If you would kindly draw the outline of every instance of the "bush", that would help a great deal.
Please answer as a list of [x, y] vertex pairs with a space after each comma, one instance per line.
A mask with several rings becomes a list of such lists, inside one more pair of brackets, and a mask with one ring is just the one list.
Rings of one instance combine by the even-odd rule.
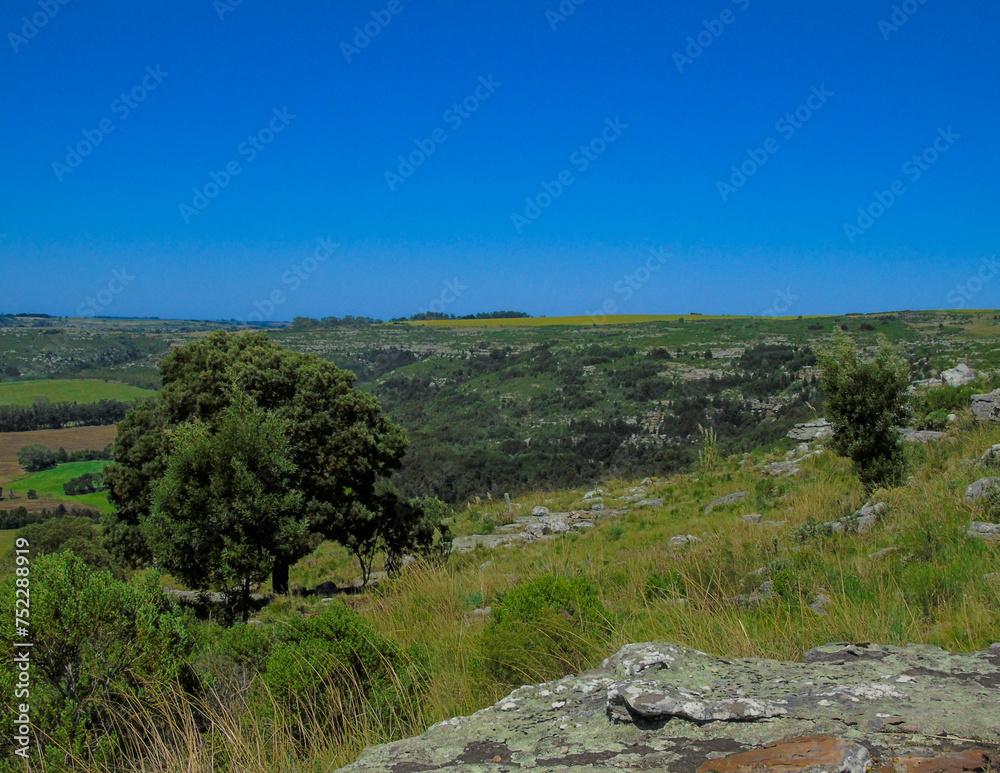
[[513, 687], [543, 681], [583, 670], [589, 660], [603, 652], [602, 640], [610, 631], [610, 621], [599, 598], [597, 586], [589, 580], [545, 575], [515, 588], [494, 604], [490, 620], [485, 629], [481, 646], [486, 673], [506, 686]]
[[[80, 558], [67, 552], [54, 556], [33, 556], [31, 574], [32, 707], [33, 747], [40, 749], [51, 770], [67, 767], [71, 755], [97, 769], [110, 769], [116, 747], [115, 728], [118, 717], [130, 711], [142, 698], [149, 682], [170, 682], [181, 676], [189, 639], [188, 622], [164, 596], [155, 573], [130, 584], [116, 580], [107, 572], [91, 570]], [[12, 655], [15, 583], [11, 578], [0, 592], [2, 621], [0, 686], [11, 685], [14, 673]], [[13, 701], [0, 702], [4, 731], [0, 739], [0, 754], [10, 754]]]
[[56, 466], [56, 455], [46, 447], [39, 444], [33, 444], [21, 448], [17, 453], [18, 464], [27, 472], [36, 472]]
[[827, 394], [827, 416], [834, 428], [833, 448], [838, 454], [850, 458], [863, 485], [868, 492], [882, 486], [896, 485], [902, 480], [905, 468], [903, 446], [896, 428], [907, 419], [909, 377], [907, 367], [891, 348], [884, 336], [879, 336], [879, 348], [874, 358], [862, 360], [851, 339], [836, 332], [833, 348], [823, 354], [824, 388]]
[[664, 573], [654, 572], [647, 577], [645, 585], [645, 596], [649, 600], [685, 598], [686, 594], [686, 584], [682, 575], [677, 570]]
[[238, 710], [244, 706], [257, 721], [263, 719], [270, 725], [290, 717], [301, 741], [310, 730], [336, 735], [365, 722], [402, 733], [417, 708], [423, 665], [419, 659], [401, 649], [394, 641], [378, 634], [356, 613], [343, 604], [333, 604], [315, 616], [293, 618], [278, 625], [238, 625], [224, 630], [214, 626], [205, 648], [193, 661], [204, 694], [214, 703]]

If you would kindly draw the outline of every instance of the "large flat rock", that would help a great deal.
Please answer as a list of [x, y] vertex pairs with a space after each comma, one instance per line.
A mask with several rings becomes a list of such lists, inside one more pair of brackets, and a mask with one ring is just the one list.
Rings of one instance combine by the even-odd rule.
[[807, 652], [802, 662], [720, 658], [674, 645], [657, 643], [626, 646], [595, 671], [542, 685], [521, 688], [491, 708], [435, 725], [419, 737], [369, 749], [344, 770], [353, 773], [490, 772], [511, 771], [669, 771], [673, 773], [725, 773], [754, 769], [856, 773], [898, 769], [898, 760], [919, 760], [924, 773], [971, 761], [1000, 760], [1000, 644], [975, 654], [953, 654], [931, 646], [830, 645]]

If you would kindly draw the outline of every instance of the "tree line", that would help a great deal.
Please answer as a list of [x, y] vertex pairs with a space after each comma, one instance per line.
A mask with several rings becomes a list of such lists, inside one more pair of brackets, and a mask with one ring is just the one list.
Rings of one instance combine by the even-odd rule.
[[115, 424], [123, 420], [129, 409], [137, 403], [111, 400], [102, 400], [95, 403], [80, 404], [73, 402], [51, 402], [40, 398], [30, 406], [10, 405], [0, 406], [0, 432], [19, 432], [54, 429], [60, 429], [73, 426], [98, 426]]

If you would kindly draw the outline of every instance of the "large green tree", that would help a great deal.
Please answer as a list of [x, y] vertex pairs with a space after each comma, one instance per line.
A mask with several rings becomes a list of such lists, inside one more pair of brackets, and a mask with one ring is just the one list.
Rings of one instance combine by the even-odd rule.
[[835, 431], [832, 447], [837, 453], [851, 459], [862, 483], [869, 492], [878, 487], [898, 484], [904, 476], [905, 461], [902, 443], [897, 427], [906, 420], [908, 413], [909, 368], [883, 336], [879, 336], [879, 346], [873, 357], [865, 359], [859, 353], [852, 340], [844, 333], [837, 329], [832, 347], [822, 354], [823, 382], [827, 397], [826, 413]]
[[309, 522], [301, 517], [302, 492], [294, 486], [295, 465], [291, 462], [285, 423], [260, 409], [248, 396], [236, 392], [233, 403], [220, 414], [215, 429], [198, 419], [174, 429], [165, 473], [153, 490], [151, 511], [144, 523], [144, 534], [160, 565], [192, 587], [222, 589], [245, 621], [249, 612], [251, 591], [271, 574], [277, 558], [289, 559], [314, 547]]
[[[368, 515], [373, 513], [388, 526], [396, 516], [385, 511], [375, 485], [398, 467], [407, 444], [406, 432], [382, 413], [377, 398], [353, 388], [355, 375], [317, 357], [283, 349], [263, 333], [228, 333], [220, 331], [192, 344], [172, 350], [160, 364], [163, 388], [156, 397], [133, 409], [120, 425], [108, 478], [109, 496], [117, 511], [106, 524], [107, 543], [118, 556], [134, 564], [149, 560], [156, 552], [147, 536], [155, 522], [168, 520], [161, 483], [170, 470], [178, 439], [200, 444], [198, 454], [209, 454], [204, 437], [217, 434], [225, 412], [233, 403], [235, 393], [245, 395], [261, 411], [277, 420], [287, 441], [287, 460], [295, 469], [288, 473], [290, 489], [302, 495], [296, 516], [312, 539], [295, 538], [275, 545], [271, 585], [277, 593], [287, 592], [289, 567], [324, 537], [347, 545], [360, 528], [369, 530]], [[176, 433], [178, 427], [201, 422], [198, 438]], [[154, 506], [160, 506], [160, 516], [153, 518]], [[365, 524], [356, 522], [362, 513]]]

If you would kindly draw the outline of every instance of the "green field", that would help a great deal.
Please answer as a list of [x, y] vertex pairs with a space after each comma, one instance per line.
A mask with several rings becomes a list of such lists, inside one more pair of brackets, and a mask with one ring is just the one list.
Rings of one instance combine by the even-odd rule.
[[64, 492], [63, 485], [72, 479], [88, 473], [100, 473], [108, 463], [104, 461], [92, 461], [63, 464], [51, 469], [24, 475], [12, 481], [9, 486], [22, 496], [30, 489], [34, 489], [42, 498], [46, 496], [66, 502], [77, 504], [82, 507], [90, 507], [106, 513], [112, 510], [105, 492], [68, 497]]
[[153, 395], [153, 391], [123, 384], [96, 380], [63, 380], [41, 380], [5, 383], [0, 384], [0, 405], [30, 405], [38, 398], [46, 398], [53, 402], [74, 402], [82, 404], [94, 403], [103, 400], [114, 400], [127, 402], [144, 399]]

